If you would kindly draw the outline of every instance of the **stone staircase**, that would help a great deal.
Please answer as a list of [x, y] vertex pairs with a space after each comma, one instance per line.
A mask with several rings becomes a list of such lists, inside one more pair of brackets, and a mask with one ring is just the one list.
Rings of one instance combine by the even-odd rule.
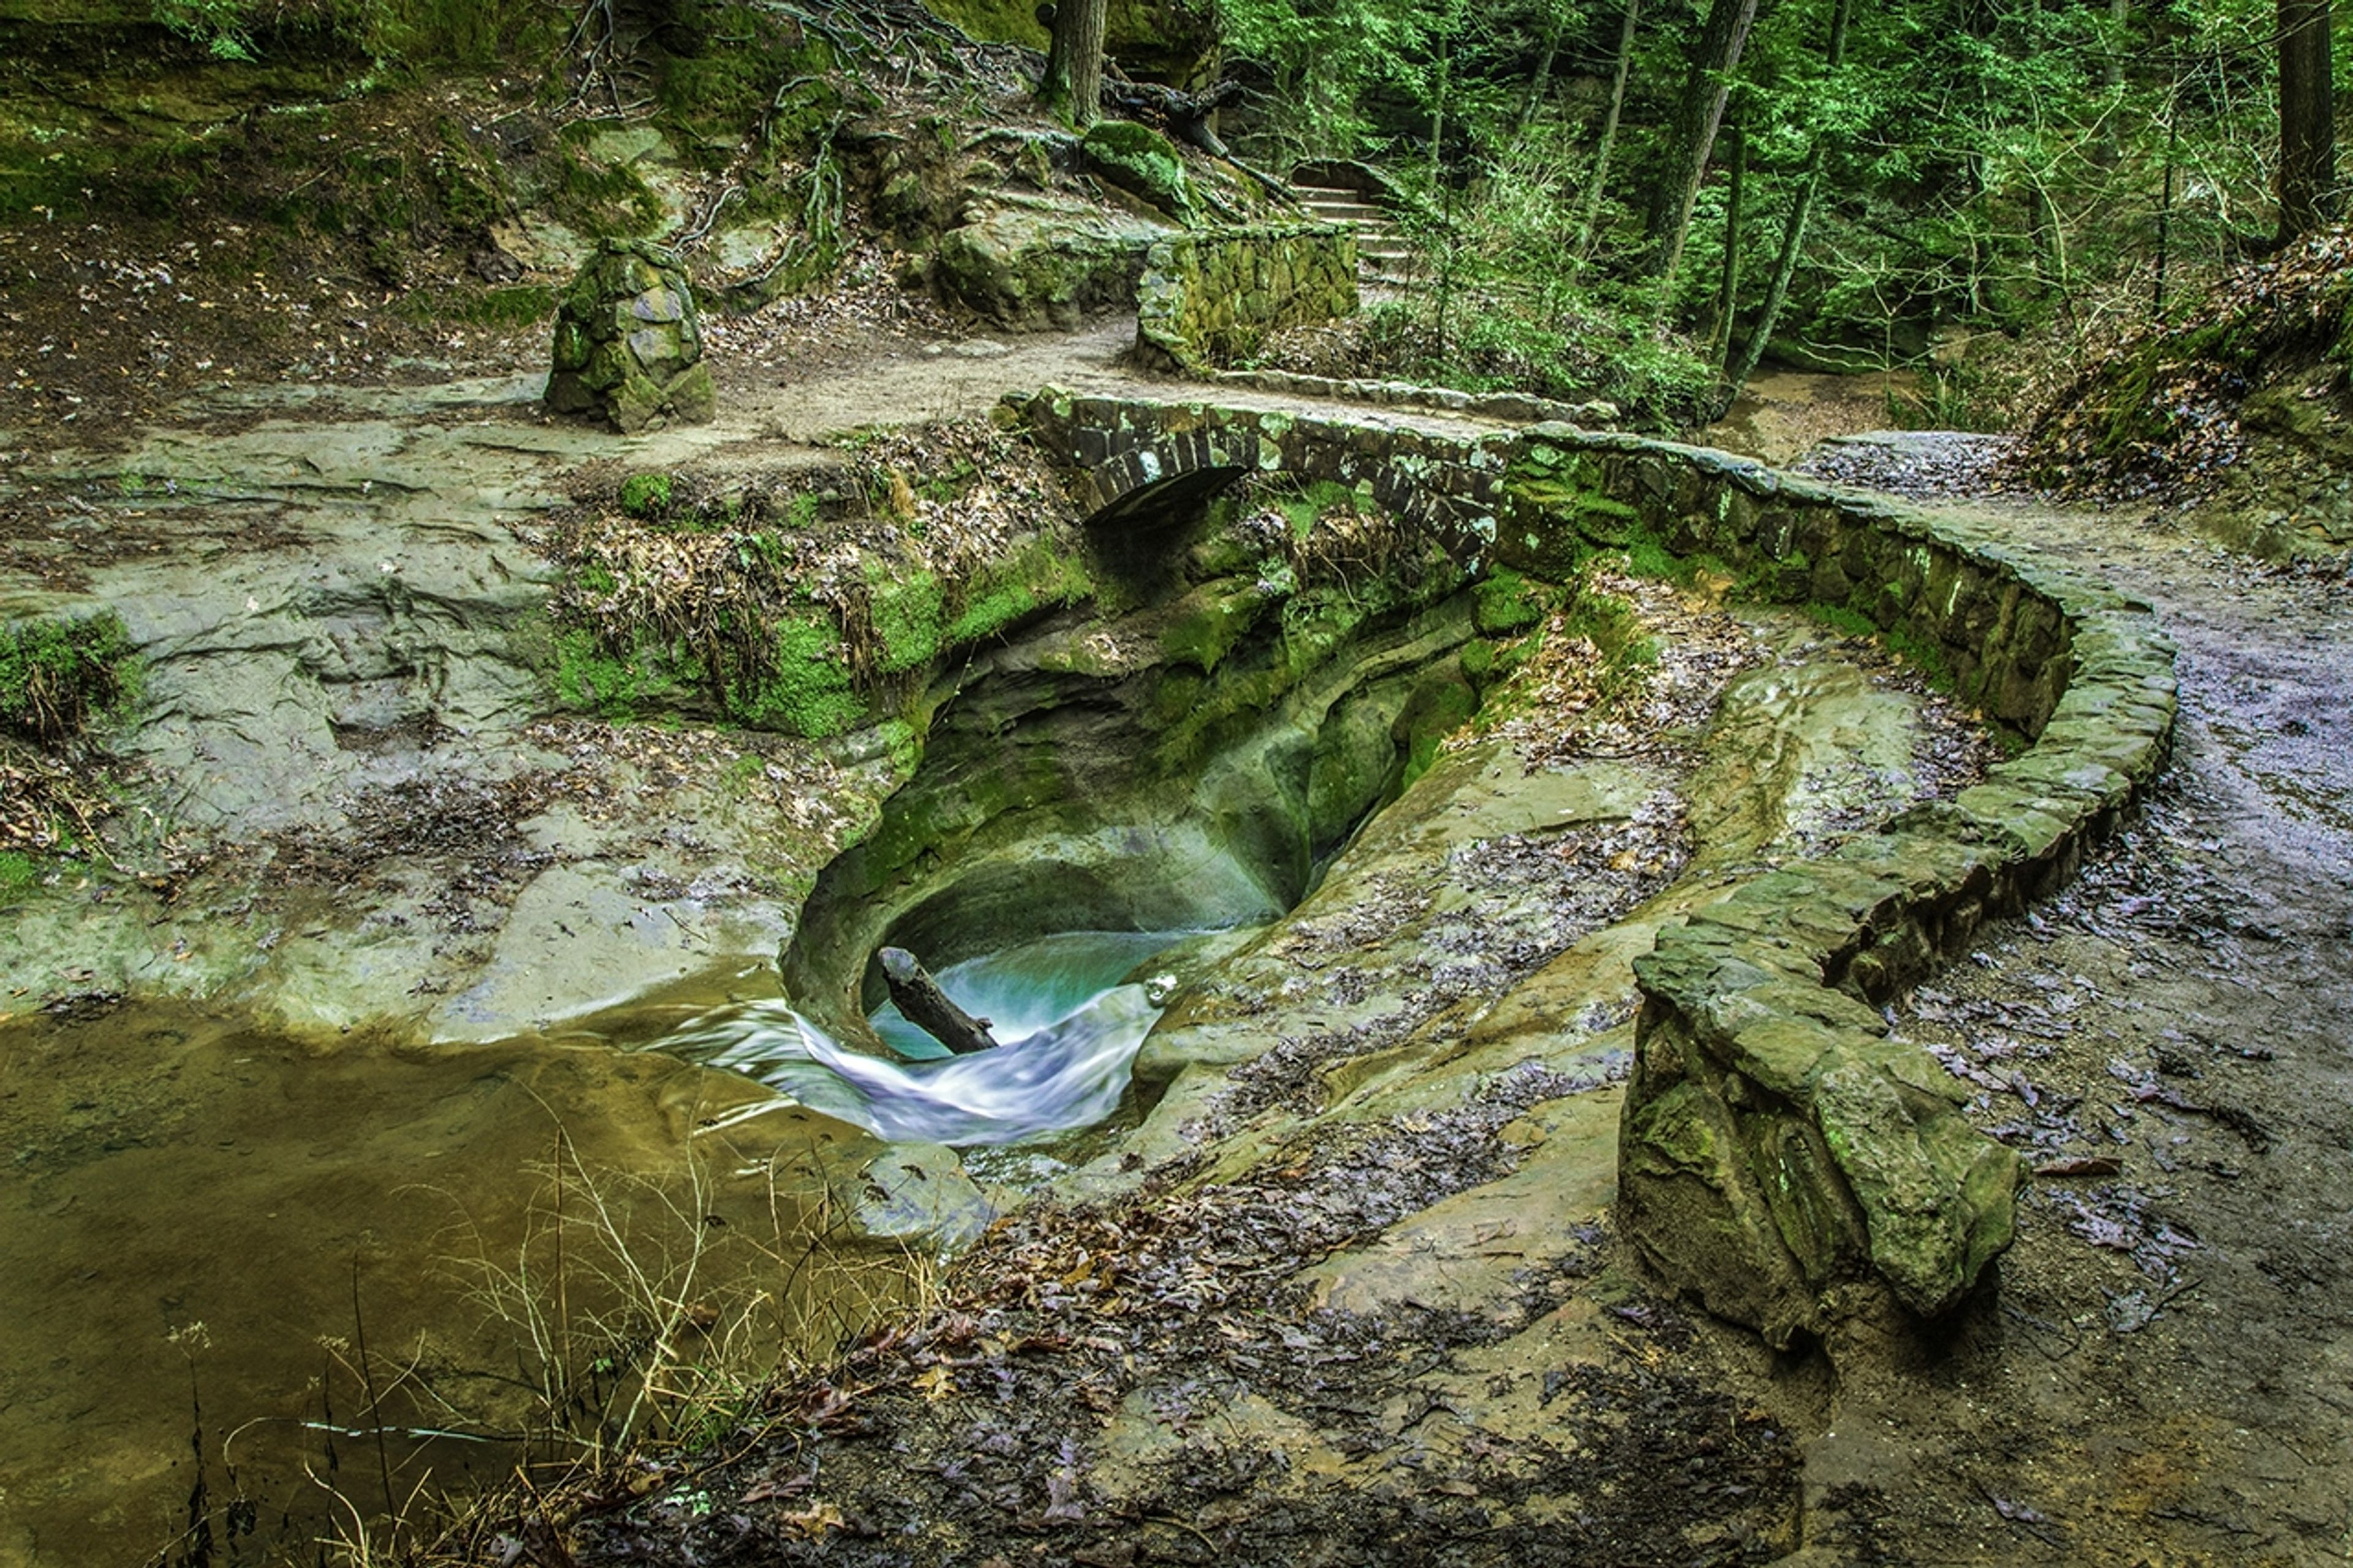
[[1295, 182], [1292, 192], [1311, 216], [1319, 221], [1347, 224], [1358, 231], [1359, 285], [1371, 289], [1393, 289], [1410, 285], [1424, 277], [1427, 267], [1408, 242], [1393, 216], [1358, 191]]

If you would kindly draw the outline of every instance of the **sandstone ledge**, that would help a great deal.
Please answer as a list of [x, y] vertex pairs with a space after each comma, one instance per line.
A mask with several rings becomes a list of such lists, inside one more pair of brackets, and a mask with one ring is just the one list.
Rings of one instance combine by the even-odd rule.
[[1961, 1113], [1968, 1096], [1926, 1053], [1889, 1036], [1880, 1007], [1963, 952], [1984, 922], [2055, 889], [2137, 801], [2166, 758], [2176, 711], [2174, 651], [2147, 608], [2078, 575], [2020, 559], [1965, 521], [1786, 476], [1724, 453], [1551, 423], [1470, 437], [1210, 406], [1074, 398], [1049, 389], [1018, 410], [1049, 447], [1091, 471], [1085, 501], [1123, 521], [1146, 511], [1146, 492], [1224, 469], [1372, 480], [1383, 501], [1458, 538], [1485, 539], [1495, 562], [1559, 575], [1588, 548], [1652, 541], [1681, 555], [1712, 555], [1762, 596], [1858, 613], [1973, 701], [2019, 751], [1953, 802], [1909, 812], [1812, 861], [1757, 877], [1661, 936], [1635, 968], [1644, 995], [1620, 1136], [1619, 1210], [1623, 1231], [1672, 1286], [1785, 1348], [1858, 1316], [1933, 1319], [1958, 1305], [2012, 1237], [2022, 1163]]

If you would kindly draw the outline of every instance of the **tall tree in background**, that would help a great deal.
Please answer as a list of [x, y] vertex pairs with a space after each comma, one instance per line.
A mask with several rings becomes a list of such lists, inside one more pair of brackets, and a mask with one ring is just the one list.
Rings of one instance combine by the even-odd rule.
[[2280, 243], [2284, 243], [2328, 222], [2335, 208], [2334, 135], [2331, 72], [2331, 0], [2278, 0], [2280, 149], [2278, 182]]
[[1669, 293], [1680, 264], [1693, 209], [1725, 109], [1733, 71], [1736, 68], [1757, 10], [1758, 0], [1712, 0], [1700, 37], [1692, 47], [1686, 78], [1671, 130], [1668, 163], [1651, 205], [1648, 233], [1652, 247], [1649, 271], [1665, 283]]
[[[1820, 122], [1814, 130], [1805, 168], [1787, 217], [1781, 243], [1761, 312], [1736, 360], [1727, 353], [1725, 383], [1720, 405], [1726, 409], [1761, 362], [1793, 281], [1810, 216], [1822, 187], [1828, 147], [1838, 132], [1832, 124]], [[1838, 74], [1843, 63], [1854, 0], [1835, 0], [1824, 55], [1826, 104], [1834, 109], [1837, 103]], [[1728, 350], [1729, 307], [1727, 303], [1726, 331]]]
[[1611, 89], [1579, 216], [1576, 257], [1580, 267], [1588, 258], [1593, 248], [1614, 145], [1617, 139], [1633, 55], [1640, 0], [1628, 0], [1622, 15]]
[[1060, 0], [1059, 4], [1039, 6], [1039, 20], [1050, 28], [1050, 47], [1039, 97], [1049, 111], [1082, 131], [1100, 117], [1107, 0]]

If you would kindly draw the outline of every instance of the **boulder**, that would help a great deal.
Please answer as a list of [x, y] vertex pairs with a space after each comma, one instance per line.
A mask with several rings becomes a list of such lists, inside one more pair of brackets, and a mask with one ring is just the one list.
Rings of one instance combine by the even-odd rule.
[[716, 392], [703, 354], [698, 313], [683, 270], [657, 248], [642, 241], [607, 239], [583, 267], [559, 304], [545, 402], [553, 412], [570, 415], [600, 414], [623, 434], [635, 434], [663, 422], [705, 423], [713, 416]]

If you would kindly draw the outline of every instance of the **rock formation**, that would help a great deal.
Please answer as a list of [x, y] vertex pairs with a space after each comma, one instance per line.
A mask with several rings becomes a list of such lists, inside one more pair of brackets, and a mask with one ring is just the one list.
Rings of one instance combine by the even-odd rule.
[[666, 421], [705, 423], [712, 417], [716, 392], [702, 353], [698, 315], [683, 270], [655, 247], [641, 241], [607, 240], [583, 268], [560, 302], [553, 345], [553, 369], [544, 397], [549, 409], [559, 414], [600, 413], [622, 434], [635, 434]]

